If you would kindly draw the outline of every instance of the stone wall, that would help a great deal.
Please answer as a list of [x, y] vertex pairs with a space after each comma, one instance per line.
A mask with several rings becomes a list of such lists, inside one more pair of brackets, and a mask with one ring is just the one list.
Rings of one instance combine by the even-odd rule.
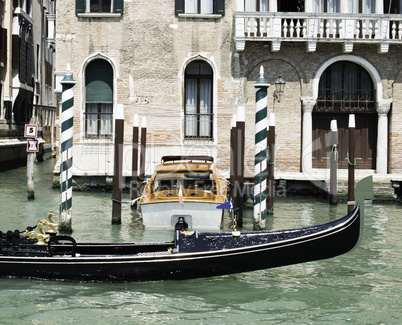
[[[57, 63], [56, 70], [60, 72], [65, 71], [65, 66], [69, 61], [76, 82], [74, 104], [74, 141], [78, 150], [84, 150], [78, 154], [77, 159], [86, 159], [84, 148], [88, 143], [83, 138], [83, 72], [89, 60], [96, 57], [101, 57], [109, 61], [114, 69], [115, 103], [125, 104], [125, 133], [124, 138], [126, 149], [130, 151], [133, 115], [147, 116], [148, 157], [147, 173], [151, 172], [163, 154], [206, 154], [215, 156], [218, 169], [228, 177], [230, 120], [239, 105], [246, 106], [246, 152], [245, 177], [252, 177], [254, 173], [254, 137], [255, 89], [253, 85], [259, 76], [260, 65], [264, 66], [266, 79], [271, 85], [268, 92], [268, 111], [276, 113], [276, 170], [281, 171], [299, 172], [301, 168], [302, 96], [313, 96], [313, 82], [317, 72], [323, 64], [336, 57], [344, 55], [341, 44], [319, 43], [316, 52], [307, 53], [305, 43], [282, 42], [280, 52], [271, 52], [269, 43], [259, 42], [247, 42], [244, 52], [235, 53], [233, 41], [234, 31], [233, 13], [236, 9], [234, 0], [226, 1], [225, 16], [215, 19], [180, 18], [174, 14], [174, 2], [165, 0], [149, 2], [126, 1], [123, 15], [118, 18], [81, 18], [76, 16], [74, 1], [57, 1], [56, 20]], [[207, 61], [213, 69], [215, 78], [214, 95], [215, 132], [213, 141], [183, 141], [183, 98], [184, 70], [189, 61], [197, 58]], [[401, 91], [399, 49], [391, 45], [389, 53], [379, 55], [375, 46], [356, 44], [352, 53], [348, 54], [358, 60], [363, 59], [371, 64], [380, 75], [384, 98], [394, 97], [390, 122], [390, 172], [402, 173], [402, 152], [399, 143], [402, 98]], [[279, 102], [273, 100], [274, 82], [281, 73], [286, 82], [285, 91]], [[107, 156], [98, 158], [113, 162], [113, 150], [106, 150]], [[130, 164], [127, 160], [125, 174], [130, 174]]]

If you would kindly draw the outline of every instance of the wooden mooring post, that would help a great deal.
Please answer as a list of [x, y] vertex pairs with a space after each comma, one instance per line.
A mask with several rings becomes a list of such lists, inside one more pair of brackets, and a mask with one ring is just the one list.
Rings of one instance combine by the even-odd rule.
[[132, 151], [132, 169], [131, 192], [131, 204], [132, 208], [137, 206], [138, 191], [138, 150], [139, 142], [138, 144], [139, 136], [139, 118], [137, 114], [135, 114], [133, 118], [133, 128]]
[[120, 104], [116, 105], [115, 126], [115, 131], [114, 154], [114, 167], [113, 182], [112, 205], [112, 224], [121, 224], [121, 217], [122, 183], [122, 171], [123, 149], [124, 122], [124, 106]]
[[145, 178], [145, 174], [146, 154], [146, 147], [147, 127], [147, 121], [146, 117], [142, 117], [141, 126], [141, 136], [140, 163], [140, 171], [139, 180], [140, 184], [139, 185], [139, 194], [141, 197], [144, 188], [146, 179]]
[[348, 161], [348, 212], [350, 212], [354, 209], [356, 202], [355, 203], [354, 190], [355, 177], [354, 173], [356, 163], [355, 156], [355, 115], [350, 113], [349, 118], [349, 150], [347, 159]]
[[27, 138], [27, 194], [28, 200], [32, 200], [35, 198], [34, 191], [34, 170], [35, 154], [39, 149], [39, 142], [36, 138], [37, 136], [37, 132], [38, 128], [36, 124], [34, 124], [34, 118], [31, 119], [31, 124], [26, 124], [25, 126], [24, 137]]
[[268, 191], [267, 200], [267, 214], [273, 214], [274, 206], [275, 187], [274, 178], [274, 166], [276, 157], [275, 156], [275, 114], [271, 112], [269, 117], [268, 146], [268, 164], [267, 171], [268, 169], [267, 184], [267, 193]]
[[332, 119], [330, 126], [331, 130], [330, 139], [330, 145], [331, 149], [330, 156], [330, 205], [337, 205], [337, 180], [338, 158], [338, 136], [337, 121]]
[[231, 121], [230, 138], [230, 177], [231, 193], [230, 193], [233, 204], [233, 217], [235, 222], [237, 223], [236, 218], [237, 201], [236, 180], [236, 172], [237, 168], [236, 166], [237, 158], [236, 160], [237, 155], [236, 150], [237, 150], [236, 139], [236, 114], [233, 114], [232, 117]]
[[34, 188], [34, 169], [35, 153], [33, 152], [28, 152], [27, 155], [27, 194], [28, 200], [32, 200], [35, 199]]
[[[236, 153], [236, 114], [233, 114], [231, 121], [230, 138], [230, 183], [233, 187], [234, 189], [235, 175], [235, 170], [236, 170], [235, 166], [236, 160], [235, 161]], [[233, 192], [232, 195], [233, 197]]]
[[239, 227], [243, 227], [243, 199], [244, 177], [244, 168], [245, 134], [245, 107], [241, 106], [237, 107], [236, 124], [236, 164], [235, 162], [236, 169], [235, 173], [236, 177], [235, 185], [236, 193], [237, 206], [235, 210], [235, 214], [236, 222]]

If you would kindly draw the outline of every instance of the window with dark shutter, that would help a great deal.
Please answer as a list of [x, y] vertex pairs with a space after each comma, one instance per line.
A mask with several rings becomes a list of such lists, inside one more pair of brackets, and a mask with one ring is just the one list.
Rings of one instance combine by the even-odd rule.
[[185, 12], [184, 9], [184, 0], [175, 0], [175, 11], [176, 15], [179, 14], [183, 14]]
[[20, 38], [20, 49], [19, 54], [20, 52], [19, 63], [19, 79], [21, 83], [26, 83], [27, 77], [27, 43], [24, 38]]
[[118, 13], [122, 14], [123, 12], [124, 4], [124, 0], [114, 0], [114, 6], [113, 11], [114, 13]]
[[85, 0], [76, 0], [76, 13], [85, 13]]
[[1, 52], [0, 59], [1, 63], [6, 64], [7, 54], [7, 29], [1, 28]]
[[[112, 14], [110, 13], [122, 14], [124, 6], [124, 0], [88, 0], [90, 1], [84, 0], [76, 0], [76, 14], [89, 14], [93, 13], [98, 14], [100, 13], [105, 14]], [[89, 8], [86, 7], [87, 3], [89, 6]]]
[[193, 14], [197, 15], [202, 14], [211, 14], [224, 15], [225, 9], [225, 0], [175, 0], [175, 15], [184, 14]]
[[33, 33], [29, 32], [28, 40], [26, 46], [26, 82], [29, 86], [33, 87], [34, 71], [34, 56], [33, 37]]
[[225, 13], [225, 0], [214, 0], [214, 12], [215, 14], [219, 14], [224, 15]]

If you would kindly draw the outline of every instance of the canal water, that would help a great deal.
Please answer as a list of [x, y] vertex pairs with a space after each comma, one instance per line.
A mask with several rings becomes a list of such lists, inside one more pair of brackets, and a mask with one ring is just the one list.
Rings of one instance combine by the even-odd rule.
[[[373, 204], [372, 217], [366, 218], [363, 238], [358, 248], [345, 255], [331, 259], [295, 265], [274, 269], [194, 280], [129, 283], [82, 283], [47, 281], [31, 279], [0, 278], [0, 324], [203, 324], [402, 324], [402, 206], [395, 204]], [[141, 228], [141, 220], [128, 204], [123, 205], [121, 225], [111, 225], [111, 193], [73, 192], [73, 236], [80, 241], [172, 241], [172, 232], [164, 230], [145, 230]], [[35, 165], [35, 200], [28, 201], [26, 191], [26, 171], [25, 167], [0, 173], [0, 229], [4, 231], [18, 229], [22, 230], [29, 225], [35, 225], [38, 218], [45, 218], [50, 209], [58, 212], [59, 192], [51, 188], [54, 159]], [[322, 199], [282, 198], [275, 201], [274, 215], [268, 222], [268, 228], [277, 229], [312, 225], [329, 221], [339, 217], [347, 211], [346, 205], [331, 207]], [[245, 211], [244, 229], [252, 229], [252, 211]], [[225, 221], [225, 230], [230, 230], [230, 221], [228, 217]], [[128, 194], [123, 194], [123, 200], [129, 201]]]

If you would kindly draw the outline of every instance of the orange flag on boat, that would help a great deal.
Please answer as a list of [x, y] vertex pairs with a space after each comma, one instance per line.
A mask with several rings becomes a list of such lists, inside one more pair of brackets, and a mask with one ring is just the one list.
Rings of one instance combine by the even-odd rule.
[[180, 188], [178, 194], [178, 199], [180, 204], [184, 207], [184, 200], [182, 192], [182, 187], [180, 183]]

